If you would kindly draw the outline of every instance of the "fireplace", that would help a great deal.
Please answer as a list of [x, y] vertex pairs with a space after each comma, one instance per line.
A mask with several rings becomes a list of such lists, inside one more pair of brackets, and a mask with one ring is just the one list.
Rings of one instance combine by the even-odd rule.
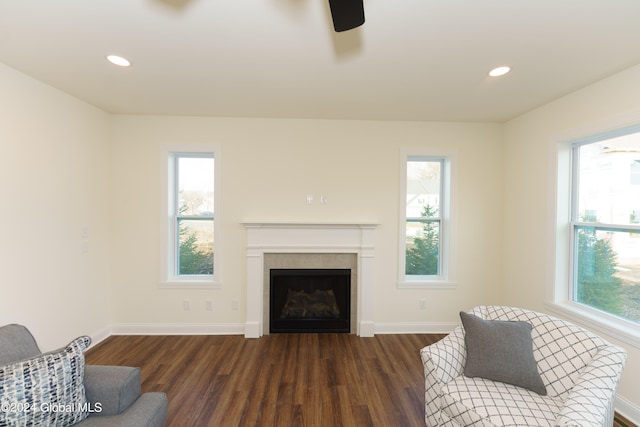
[[371, 223], [289, 223], [245, 222], [243, 224], [247, 231], [247, 271], [246, 294], [247, 298], [245, 332], [246, 338], [258, 338], [270, 332], [269, 302], [270, 298], [270, 268], [287, 268], [291, 269], [312, 268], [351, 269], [350, 289], [350, 332], [365, 337], [374, 337], [373, 308], [375, 233], [376, 225]]
[[350, 290], [351, 269], [270, 269], [270, 287], [269, 316], [270, 333], [320, 333], [329, 332], [350, 333]]

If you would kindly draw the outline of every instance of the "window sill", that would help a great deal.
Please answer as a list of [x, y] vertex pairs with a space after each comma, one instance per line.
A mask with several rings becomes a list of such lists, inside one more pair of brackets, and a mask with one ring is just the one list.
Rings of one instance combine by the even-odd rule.
[[632, 346], [636, 348], [640, 349], [640, 325], [611, 316], [594, 309], [570, 302], [562, 303], [546, 303], [545, 306], [553, 315], [557, 315], [575, 323], [580, 324], [597, 333], [603, 334]]
[[221, 289], [223, 285], [219, 282], [208, 280], [177, 280], [175, 281], [170, 281], [162, 282], [158, 285], [160, 289], [178, 289], [182, 290], [189, 289], [199, 290], [206, 289]]
[[400, 289], [437, 289], [454, 290], [456, 287], [456, 283], [451, 281], [443, 280], [433, 280], [416, 279], [412, 280], [402, 280], [397, 282], [397, 287]]

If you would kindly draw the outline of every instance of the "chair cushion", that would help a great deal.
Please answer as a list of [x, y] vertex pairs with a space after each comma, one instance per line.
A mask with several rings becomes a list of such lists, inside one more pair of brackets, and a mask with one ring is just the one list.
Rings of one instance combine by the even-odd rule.
[[446, 384], [442, 390], [442, 401], [443, 415], [459, 425], [470, 426], [553, 426], [562, 404], [560, 400], [547, 396], [542, 396], [529, 390], [509, 384], [481, 378], [471, 378], [460, 376]]
[[499, 306], [475, 307], [472, 313], [485, 319], [492, 320], [525, 321], [532, 325], [533, 350], [540, 374], [546, 387], [547, 394], [565, 401], [569, 392], [587, 365], [601, 349], [610, 345], [607, 341], [578, 326], [548, 315], [518, 308]]
[[91, 341], [89, 337], [83, 336], [74, 340], [67, 346], [59, 350], [43, 354], [33, 358], [0, 366], [0, 390], [2, 390], [0, 402], [4, 408], [0, 413], [0, 425], [7, 425], [25, 427], [33, 426], [66, 427], [85, 419], [88, 415], [84, 384], [84, 353]]
[[0, 327], [0, 365], [5, 365], [17, 361], [37, 356], [41, 353], [33, 336], [25, 326], [16, 324], [11, 324]]
[[463, 374], [468, 377], [479, 377], [503, 382], [525, 388], [542, 395], [546, 395], [546, 390], [539, 373], [533, 351], [533, 346], [531, 333], [532, 327], [528, 322], [518, 321], [485, 320], [471, 314], [460, 312], [465, 334], [465, 343], [467, 356]]

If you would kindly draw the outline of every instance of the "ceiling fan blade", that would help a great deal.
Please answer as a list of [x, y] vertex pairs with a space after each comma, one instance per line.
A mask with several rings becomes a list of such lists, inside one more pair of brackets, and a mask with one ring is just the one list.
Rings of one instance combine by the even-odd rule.
[[341, 32], [355, 28], [365, 23], [363, 0], [329, 0], [335, 32]]

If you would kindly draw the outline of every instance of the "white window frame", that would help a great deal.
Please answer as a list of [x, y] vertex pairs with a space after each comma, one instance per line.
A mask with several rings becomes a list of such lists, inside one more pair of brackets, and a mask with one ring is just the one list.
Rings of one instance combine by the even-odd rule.
[[595, 331], [612, 337], [640, 349], [640, 328], [638, 324], [573, 301], [574, 283], [574, 227], [584, 224], [572, 220], [576, 217], [573, 211], [576, 202], [574, 195], [575, 168], [573, 162], [573, 151], [576, 146], [592, 143], [640, 131], [640, 118], [636, 117], [632, 119], [625, 117], [576, 134], [557, 137], [552, 144], [552, 158], [555, 162], [556, 176], [551, 185], [551, 190], [555, 197], [552, 205], [554, 220], [550, 225], [549, 270], [550, 279], [545, 298], [545, 306], [551, 312], [583, 325]]
[[[456, 160], [456, 153], [449, 151], [435, 151], [427, 149], [402, 149], [400, 163], [400, 190], [399, 213], [399, 242], [398, 267], [399, 275], [397, 287], [407, 289], [455, 289], [454, 266], [454, 243], [453, 210], [455, 199], [454, 176]], [[412, 159], [418, 159], [442, 161], [441, 178], [440, 211], [440, 266], [438, 275], [406, 275], [406, 224], [407, 218], [406, 205], [407, 183], [407, 162]]]
[[[162, 191], [160, 211], [161, 215], [160, 226], [160, 281], [159, 288], [164, 289], [218, 289], [222, 287], [221, 256], [220, 246], [221, 238], [220, 228], [221, 172], [221, 150], [219, 146], [211, 144], [201, 145], [174, 145], [161, 147], [161, 183]], [[175, 174], [175, 158], [182, 155], [203, 155], [212, 156], [214, 160], [214, 217], [213, 221], [215, 238], [214, 247], [214, 266], [213, 275], [177, 275], [177, 264], [178, 238], [176, 230], [176, 216], [174, 212], [175, 198], [175, 188], [177, 181]]]

